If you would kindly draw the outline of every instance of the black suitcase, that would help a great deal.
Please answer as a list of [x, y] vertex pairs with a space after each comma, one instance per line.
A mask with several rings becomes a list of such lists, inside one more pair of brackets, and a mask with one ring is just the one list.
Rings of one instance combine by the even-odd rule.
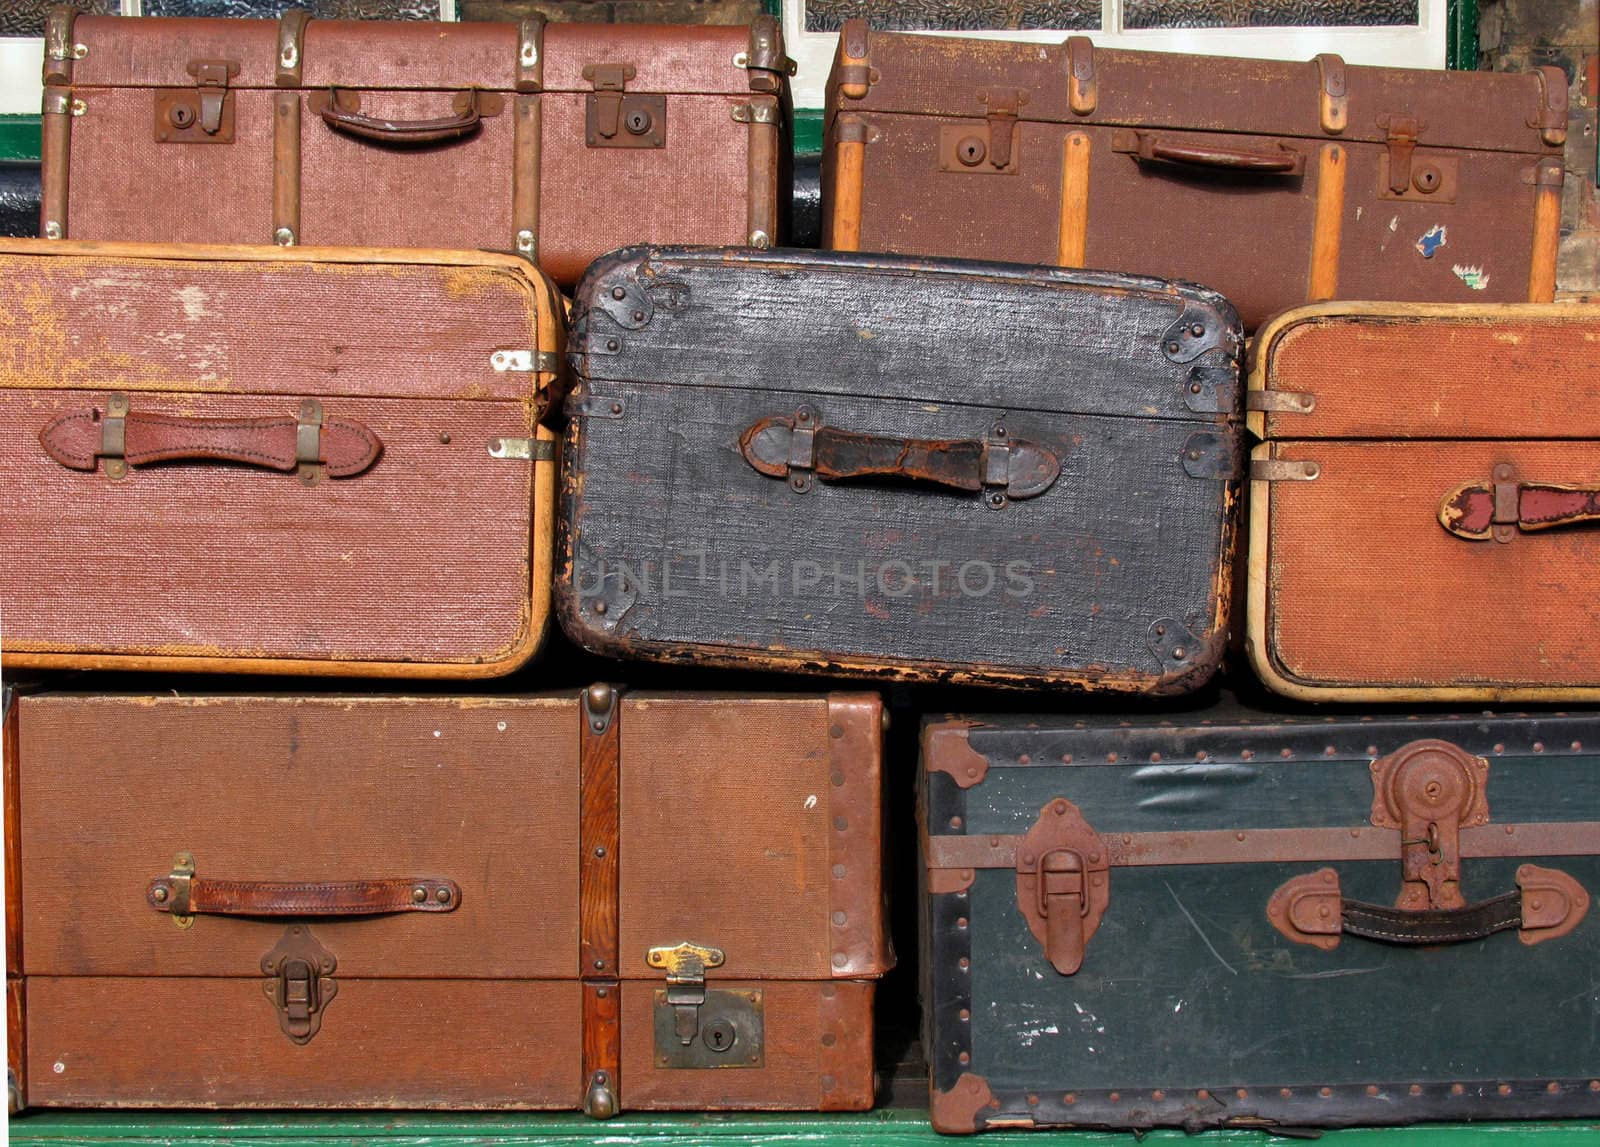
[[582, 646], [609, 655], [791, 670], [1023, 686], [1062, 684], [1154, 693], [1184, 692], [1211, 676], [1224, 644], [1239, 457], [1238, 319], [1225, 299], [1198, 287], [1120, 275], [994, 264], [825, 253], [640, 248], [612, 254], [593, 265], [575, 293], [570, 355], [574, 371], [556, 586], [563, 627]]
[[1590, 892], [1600, 887], [1600, 715], [1286, 718], [1216, 709], [1199, 714], [1077, 721], [1057, 716], [930, 720], [922, 731], [923, 1001], [934, 1127], [948, 1133], [1007, 1127], [1238, 1127], [1285, 1131], [1326, 1126], [1600, 1115], [1600, 918], [1588, 912]]

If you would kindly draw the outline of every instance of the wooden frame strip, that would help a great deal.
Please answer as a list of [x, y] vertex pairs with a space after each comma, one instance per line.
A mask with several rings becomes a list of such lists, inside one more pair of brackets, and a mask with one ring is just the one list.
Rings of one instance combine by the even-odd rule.
[[1346, 149], [1338, 144], [1328, 143], [1321, 147], [1318, 162], [1318, 176], [1308, 295], [1310, 302], [1333, 298], [1337, 293], [1346, 175], [1348, 166]]
[[1081, 267], [1085, 265], [1089, 205], [1090, 162], [1092, 145], [1090, 136], [1086, 132], [1074, 131], [1067, 134], [1063, 146], [1057, 264], [1063, 267]]
[[620, 693], [609, 684], [594, 684], [582, 692], [580, 704], [579, 932], [579, 975], [582, 982], [582, 1107], [588, 1115], [605, 1118], [619, 1110], [621, 1049], [620, 1024], [619, 905], [620, 794]]

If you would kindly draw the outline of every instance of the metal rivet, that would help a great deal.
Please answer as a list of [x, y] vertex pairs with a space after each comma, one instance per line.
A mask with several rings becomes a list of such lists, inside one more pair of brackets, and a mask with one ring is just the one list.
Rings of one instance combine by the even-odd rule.
[[949, 826], [952, 828], [957, 829], [961, 828], [964, 822], [960, 816], [952, 816], [949, 820]]
[[1464, 1093], [1465, 1089], [1463, 1085], [1459, 1083], [1456, 1083], [1451, 1085], [1450, 1092], [1451, 1095], [1460, 1095]]
[[1205, 332], [1205, 326], [1201, 323], [1193, 323], [1189, 329], [1191, 334], [1195, 337], [1201, 337]]
[[66, 1070], [64, 1062], [60, 1061], [55, 1061], [52, 1066], [53, 1073], [60, 1074]]
[[447, 432], [440, 432], [437, 439], [443, 444], [449, 444], [452, 440], [451, 435]]
[[1365, 1093], [1370, 1096], [1376, 1096], [1379, 1092], [1379, 1088], [1375, 1085], [1368, 1084], [1365, 1089]]
[[627, 293], [625, 288], [621, 286], [613, 287], [611, 292], [612, 298], [619, 301], [625, 298]]
[[1114, 1091], [1108, 1094], [1108, 1098], [1111, 1103], [1120, 1103], [1120, 1093]]
[[421, 903], [426, 899], [427, 893], [424, 887], [418, 886], [413, 889], [412, 896], [414, 902]]
[[596, 970], [602, 970], [605, 966], [605, 961], [602, 959], [598, 959], [594, 961], [593, 966]]
[[607, 609], [606, 603], [603, 601], [598, 601], [594, 603], [593, 610], [596, 614], [604, 614]]
[[82, 59], [86, 57], [89, 50], [86, 44], [80, 43], [74, 43], [72, 50], [73, 59]]
[[87, 110], [87, 106], [84, 100], [75, 98], [71, 103], [71, 114], [74, 116], [81, 116], [85, 114]]
[[842, 815], [836, 817], [834, 823], [835, 830], [842, 832], [848, 830], [848, 819]]
[[610, 407], [610, 412], [614, 415], [621, 415], [623, 411], [623, 404], [620, 402], [613, 402]]
[[834, 864], [831, 870], [834, 878], [841, 879], [846, 875], [846, 867], [842, 864]]
[[843, 772], [835, 771], [830, 775], [830, 781], [834, 787], [842, 787], [845, 781]]
[[293, 230], [286, 226], [280, 226], [273, 233], [274, 244], [283, 247], [294, 246], [296, 242], [296, 236]]
[[847, 914], [841, 910], [836, 910], [831, 914], [832, 923], [837, 926], [843, 926], [847, 920]]
[[451, 893], [450, 888], [440, 887], [435, 894], [435, 899], [441, 904], [446, 904], [450, 902], [451, 898]]
[[1168, 353], [1175, 354], [1179, 353], [1181, 351], [1181, 347], [1179, 343], [1175, 341], [1167, 343], [1166, 348]]
[[1422, 1094], [1422, 1087], [1418, 1084], [1411, 1084], [1408, 1090], [1410, 1095], [1415, 1096]]
[[157, 886], [152, 893], [153, 899], [159, 903], [164, 903], [168, 898], [169, 893], [166, 887], [162, 886]]
[[963, 1051], [958, 1054], [959, 1063], [966, 1064], [970, 1063], [970, 1053]]
[[615, 352], [618, 350], [620, 345], [618, 339], [612, 338], [607, 340], [606, 347], [608, 351]]
[[835, 952], [832, 957], [833, 966], [837, 968], [845, 968], [849, 962], [847, 954], [840, 952]]
[[759, 249], [769, 249], [772, 245], [772, 240], [770, 235], [762, 229], [756, 229], [751, 231], [748, 240], [749, 246]]
[[1181, 661], [1186, 658], [1187, 652], [1182, 646], [1173, 648], [1171, 654], [1171, 658], [1176, 661]]
[[598, 858], [604, 858], [607, 854], [606, 849], [602, 846], [597, 846], [594, 850], [594, 855]]
[[50, 220], [45, 223], [44, 228], [44, 237], [47, 239], [60, 239], [63, 233], [61, 225], [58, 221]]
[[1502, 1096], [1505, 1096], [1510, 1094], [1512, 1090], [1511, 1085], [1502, 1083], [1497, 1088], [1497, 1093]]
[[609, 989], [602, 987], [596, 990], [597, 998], [608, 998], [609, 994]]
[[534, 249], [534, 237], [532, 231], [527, 229], [523, 229], [516, 233], [515, 242], [516, 248], [520, 254], [531, 255]]
[[633, 321], [642, 323], [646, 317], [642, 310], [637, 310], [631, 313]]

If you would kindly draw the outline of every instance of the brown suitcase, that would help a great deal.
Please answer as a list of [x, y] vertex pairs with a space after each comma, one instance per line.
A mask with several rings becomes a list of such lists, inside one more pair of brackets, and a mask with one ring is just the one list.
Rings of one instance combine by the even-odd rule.
[[9, 791], [7, 872], [21, 872], [20, 902], [8, 884], [10, 943], [21, 951], [23, 1100], [30, 1106], [580, 1108], [596, 1116], [647, 1109], [863, 1109], [872, 1105], [873, 980], [893, 963], [884, 932], [880, 820], [881, 704], [875, 696], [622, 695], [598, 685], [578, 695], [527, 697], [26, 696], [14, 703], [6, 730]]
[[314, 20], [295, 10], [278, 20], [78, 16], [61, 6], [46, 23], [42, 236], [54, 238], [490, 249], [522, 253], [563, 284], [574, 282], [594, 256], [633, 241], [769, 246], [782, 240], [780, 169], [788, 155], [787, 61], [777, 21], [766, 15], [743, 27], [551, 24], [535, 17], [518, 24]]
[[554, 436], [538, 424], [560, 369], [564, 321], [554, 286], [515, 255], [423, 251], [201, 247], [10, 240], [0, 244], [0, 593], [5, 667], [151, 669], [471, 678], [509, 672], [536, 652], [548, 621], [555, 466]]
[[867, 31], [863, 21], [846, 21], [828, 86], [824, 178], [824, 245], [839, 249], [959, 256], [1089, 267], [1197, 281], [1229, 296], [1250, 329], [1275, 312], [1312, 300], [1340, 298], [1442, 301], [1550, 301], [1555, 284], [1568, 84], [1556, 67], [1519, 75], [1347, 67], [1333, 54], [1305, 64], [1097, 49], [1083, 36], [1052, 46]]
[[1263, 327], [1255, 342], [1248, 397], [1250, 427], [1266, 441], [1254, 450], [1251, 461], [1247, 645], [1254, 668], [1273, 690], [1307, 700], [1600, 700], [1600, 662], [1594, 591], [1600, 539], [1592, 524], [1600, 518], [1600, 417], [1594, 400], [1600, 373], [1600, 307], [1583, 304], [1470, 306], [1330, 302], [1289, 312]]

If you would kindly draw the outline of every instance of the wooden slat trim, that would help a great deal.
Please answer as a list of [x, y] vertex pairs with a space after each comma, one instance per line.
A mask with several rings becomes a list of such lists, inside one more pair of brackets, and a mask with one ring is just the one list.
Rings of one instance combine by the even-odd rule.
[[596, 1115], [614, 1115], [620, 1090], [621, 1057], [619, 960], [620, 736], [621, 712], [620, 691], [603, 683], [586, 688], [580, 698], [579, 943], [580, 976], [583, 980], [581, 1093], [586, 1111], [597, 1095], [609, 1096], [610, 1108], [589, 1112]]
[[1560, 159], [1545, 159], [1538, 164], [1535, 176], [1534, 228], [1529, 281], [1529, 301], [1535, 303], [1551, 303], [1555, 298], [1563, 187], [1565, 173]]
[[754, 248], [767, 249], [780, 242], [778, 219], [780, 152], [786, 125], [781, 124], [782, 110], [778, 97], [771, 95], [752, 95], [749, 99], [750, 115], [747, 146], [747, 219], [746, 242]]
[[1066, 135], [1063, 145], [1057, 264], [1063, 267], [1081, 267], [1085, 266], [1089, 208], [1091, 139], [1087, 132], [1075, 131]]
[[855, 251], [860, 249], [860, 239], [866, 127], [860, 117], [840, 114], [836, 120], [833, 160], [832, 198], [826, 207], [824, 247], [840, 251]]
[[828, 739], [830, 751], [829, 818], [829, 974], [837, 978], [881, 975], [894, 965], [885, 934], [881, 809], [883, 712], [881, 699], [875, 694], [830, 694], [828, 698]]
[[1316, 301], [1332, 298], [1337, 294], [1346, 176], [1348, 166], [1346, 149], [1340, 144], [1323, 144], [1319, 152], [1317, 193], [1315, 204], [1313, 241], [1307, 300]]
[[64, 87], [46, 87], [42, 99], [41, 208], [39, 236], [49, 240], [60, 240], [67, 236], [68, 216], [72, 89]]

